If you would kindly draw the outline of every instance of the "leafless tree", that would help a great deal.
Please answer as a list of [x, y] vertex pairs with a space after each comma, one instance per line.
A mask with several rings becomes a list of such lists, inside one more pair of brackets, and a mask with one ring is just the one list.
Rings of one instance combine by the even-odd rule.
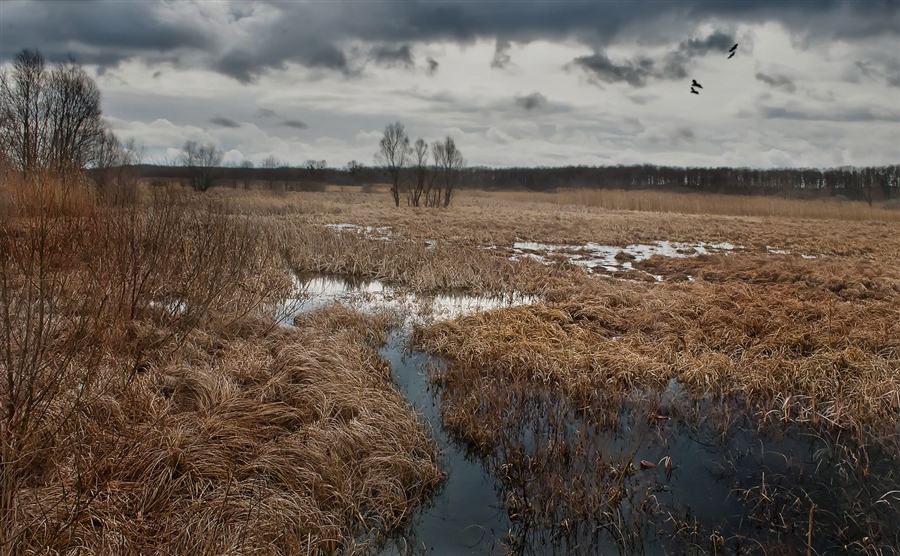
[[430, 190], [428, 160], [428, 144], [422, 139], [418, 139], [414, 146], [413, 158], [414, 174], [414, 182], [412, 187], [407, 193], [407, 197], [408, 201], [411, 206], [418, 207], [426, 190]]
[[457, 148], [453, 139], [448, 136], [443, 142], [437, 142], [433, 144], [432, 151], [434, 162], [434, 168], [436, 184], [436, 197], [444, 208], [449, 206], [454, 191], [459, 181], [460, 171], [465, 164], [465, 160]]
[[261, 166], [263, 169], [267, 188], [274, 190], [276, 169], [280, 167], [281, 163], [273, 154], [264, 159]]
[[61, 172], [70, 169], [82, 169], [91, 162], [91, 155], [95, 153], [97, 143], [104, 139], [105, 129], [101, 118], [100, 103], [101, 94], [95, 83], [78, 64], [71, 59], [68, 63], [56, 66], [50, 74], [47, 103], [47, 112], [50, 122], [49, 161], [51, 169]]
[[23, 50], [16, 56], [11, 73], [5, 71], [0, 74], [0, 132], [2, 132], [2, 146], [4, 151], [14, 164], [27, 175], [37, 169], [47, 122], [42, 116], [42, 93], [47, 81], [45, 62], [42, 56], [36, 51]]
[[408, 165], [412, 152], [403, 124], [397, 122], [386, 127], [380, 143], [380, 150], [375, 156], [376, 163], [385, 167], [391, 179], [391, 186], [390, 191], [396, 206], [400, 205], [400, 192], [403, 169]]
[[355, 185], [358, 180], [359, 174], [364, 167], [360, 163], [355, 160], [350, 160], [347, 164], [345, 168], [350, 175]]
[[144, 156], [144, 146], [138, 146], [132, 137], [123, 143], [112, 131], [107, 130], [97, 143], [93, 154], [90, 175], [102, 197], [114, 204], [119, 204], [135, 200], [137, 176], [134, 166], [141, 164]]
[[244, 188], [249, 190], [251, 188], [253, 175], [251, 171], [254, 167], [253, 162], [248, 159], [243, 159], [239, 164], [242, 174], [242, 179]]
[[94, 82], [79, 65], [72, 61], [58, 65], [49, 72], [43, 56], [37, 51], [23, 50], [16, 56], [11, 71], [0, 72], [0, 147], [17, 168], [27, 176], [42, 170], [64, 171], [84, 168], [92, 162], [92, 155], [97, 152], [97, 144], [104, 140], [104, 126], [101, 118], [99, 90]]
[[213, 185], [218, 173], [218, 168], [223, 158], [223, 152], [213, 143], [202, 145], [194, 141], [186, 141], [178, 158], [180, 163], [189, 168], [190, 178], [192, 187], [198, 191], [206, 191]]

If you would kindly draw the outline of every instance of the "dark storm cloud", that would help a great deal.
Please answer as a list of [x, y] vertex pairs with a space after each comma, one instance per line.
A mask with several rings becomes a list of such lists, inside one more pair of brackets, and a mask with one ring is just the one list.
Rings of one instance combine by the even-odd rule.
[[587, 71], [592, 81], [609, 83], [626, 82], [635, 87], [643, 87], [649, 79], [683, 79], [688, 77], [690, 63], [694, 58], [712, 53], [726, 53], [734, 43], [734, 39], [730, 34], [716, 32], [704, 39], [692, 39], [681, 42], [675, 50], [665, 55], [660, 62], [645, 56], [640, 56], [632, 60], [614, 62], [602, 52], [596, 52], [592, 55], [579, 57], [574, 60], [573, 64]]
[[213, 69], [230, 76], [243, 83], [248, 83], [254, 81], [265, 72], [272, 69], [284, 69], [286, 63], [290, 61], [312, 68], [320, 68], [334, 70], [349, 75], [354, 73], [348, 63], [347, 57], [343, 51], [334, 46], [327, 44], [317, 45], [298, 50], [291, 54], [284, 53], [286, 46], [272, 44], [273, 48], [255, 52], [246, 50], [233, 50], [223, 56], [213, 64]]
[[497, 69], [502, 69], [511, 63], [511, 58], [508, 52], [512, 44], [508, 41], [498, 39], [496, 42], [495, 53], [491, 62], [491, 67]]
[[883, 81], [893, 87], [900, 87], [900, 59], [896, 58], [889, 58], [881, 60], [856, 61], [855, 66], [861, 75], [867, 79], [873, 81]]
[[240, 127], [240, 123], [230, 118], [221, 115], [217, 115], [212, 118], [211, 117], [209, 121], [214, 124], [222, 127], [235, 128]]
[[670, 79], [682, 79], [688, 77], [688, 69], [690, 62], [693, 58], [711, 53], [727, 53], [729, 48], [736, 42], [732, 35], [718, 31], [704, 39], [691, 39], [680, 43], [677, 50], [667, 55], [663, 62], [662, 68], [658, 73], [658, 77]]
[[692, 129], [685, 127], [679, 127], [674, 130], [673, 136], [676, 141], [684, 141], [693, 142], [695, 138], [695, 134]]
[[796, 86], [793, 80], [786, 76], [781, 75], [770, 76], [758, 71], [755, 75], [756, 79], [772, 86], [790, 93], [794, 93], [796, 90]]
[[377, 46], [371, 50], [376, 63], [386, 66], [403, 66], [407, 68], [412, 68], [414, 64], [411, 48], [409, 44], [404, 44], [396, 47], [383, 45]]
[[429, 57], [426, 59], [428, 66], [428, 71], [429, 75], [434, 75], [437, 71], [439, 64], [435, 59]]
[[305, 129], [309, 127], [304, 121], [293, 119], [285, 120], [282, 125], [299, 129]]
[[545, 96], [537, 91], [529, 95], [521, 97], [516, 97], [514, 101], [516, 105], [528, 111], [542, 108], [547, 105], [547, 100]]
[[[799, 43], [827, 42], [834, 39], [900, 35], [900, 4], [895, 0], [855, 2], [833, 0], [733, 2], [686, 1], [666, 2], [635, 0], [631, 2], [424, 2], [259, 2], [252, 4], [197, 2], [45, 2], [35, 0], [2, 3], [3, 16], [0, 25], [0, 61], [9, 60], [19, 49], [38, 47], [52, 60], [71, 54], [84, 63], [112, 66], [135, 56], [151, 63], [165, 61], [180, 65], [204, 65], [246, 83], [268, 71], [281, 69], [292, 63], [354, 75], [365, 53], [344, 50], [348, 40], [382, 45], [403, 57], [402, 49], [414, 42], [449, 41], [464, 44], [480, 38], [498, 40], [497, 63], [504, 65], [502, 42], [573, 39], [594, 48], [600, 58], [605, 47], [624, 37], [645, 44], [680, 44], [675, 56], [657, 63], [656, 73], [674, 78], [685, 70], [684, 60], [721, 48], [718, 37], [684, 42], [703, 23], [725, 24], [776, 22], [784, 24]], [[599, 58], [583, 62], [598, 69], [598, 76], [638, 83], [648, 78], [642, 60], [615, 64]]]
[[2, 7], [3, 16], [0, 25], [0, 62], [7, 60], [23, 48], [38, 48], [49, 60], [62, 60], [71, 55], [81, 63], [114, 66], [126, 59], [140, 55], [149, 55], [161, 59], [160, 53], [173, 53], [179, 50], [192, 50], [205, 51], [215, 46], [215, 38], [194, 26], [192, 21], [166, 17], [159, 4], [147, 2], [32, 2], [6, 2]]
[[645, 86], [647, 78], [654, 73], [654, 61], [644, 56], [633, 61], [627, 61], [619, 64], [612, 62], [604, 53], [596, 53], [592, 55], [579, 57], [574, 60], [574, 64], [587, 70], [592, 80], [602, 81], [607, 83], [626, 82], [635, 87]]
[[792, 108], [763, 106], [759, 112], [764, 118], [809, 121], [856, 122], [900, 122], [900, 113], [892, 113], [881, 111], [876, 111], [869, 108], [846, 108], [823, 111], [806, 110], [799, 108]]

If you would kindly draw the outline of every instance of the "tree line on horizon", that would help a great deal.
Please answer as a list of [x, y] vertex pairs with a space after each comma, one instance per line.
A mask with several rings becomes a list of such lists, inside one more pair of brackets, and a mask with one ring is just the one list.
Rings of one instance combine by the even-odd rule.
[[[839, 196], [871, 203], [900, 198], [900, 165], [869, 167], [846, 166], [826, 169], [790, 168], [781, 169], [676, 167], [645, 164], [641, 165], [489, 168], [485, 167], [469, 167], [459, 169], [459, 187], [479, 189], [514, 189], [536, 191], [550, 191], [559, 188], [690, 191], [742, 195], [772, 195], [802, 193], [812, 196]], [[326, 184], [353, 185], [390, 184], [390, 176], [384, 168], [352, 161], [343, 167], [294, 167], [284, 164], [273, 167], [258, 167], [224, 166], [217, 169], [217, 184], [235, 187], [253, 183], [264, 188], [310, 190], [322, 189]], [[141, 176], [148, 178], [188, 179], [187, 169], [179, 166], [144, 165], [139, 168]]]

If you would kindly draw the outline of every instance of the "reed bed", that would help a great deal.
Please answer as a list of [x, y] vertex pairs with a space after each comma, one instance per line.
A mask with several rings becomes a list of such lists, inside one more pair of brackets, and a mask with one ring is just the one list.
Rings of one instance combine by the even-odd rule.
[[389, 282], [419, 293], [437, 293], [451, 291], [465, 291], [479, 293], [539, 292], [553, 286], [567, 283], [585, 276], [580, 269], [560, 266], [549, 267], [530, 259], [512, 261], [496, 252], [468, 245], [438, 241], [434, 244], [420, 237], [410, 238], [399, 232], [384, 240], [375, 240], [362, 233], [351, 231], [340, 232], [304, 223], [282, 222], [269, 227], [271, 241], [282, 246], [283, 256], [297, 273], [319, 273], [350, 276]]
[[[508, 511], [520, 517], [521, 528], [515, 537], [526, 544], [551, 538], [564, 539], [572, 546], [597, 545], [596, 532], [624, 553], [634, 552], [655, 535], [685, 542], [696, 553], [742, 553], [747, 542], [794, 551], [808, 548], [805, 532], [792, 525], [815, 504], [832, 512], [818, 524], [815, 550], [847, 545], [886, 555], [897, 551], [900, 502], [880, 498], [900, 483], [892, 470], [900, 460], [900, 318], [900, 278], [892, 265], [868, 261], [855, 264], [790, 256], [720, 255], [682, 259], [652, 258], [642, 266], [671, 279], [655, 285], [602, 278], [546, 292], [546, 303], [489, 311], [417, 329], [414, 346], [447, 359], [447, 369], [434, 377], [442, 392], [442, 415], [448, 427], [469, 444], [505, 482]], [[822, 440], [826, 474], [841, 470], [830, 490], [800, 479], [814, 470], [784, 471], [777, 485], [764, 486], [766, 473], [736, 483], [736, 494], [746, 500], [748, 523], [765, 508], [764, 533], [731, 530], [719, 523], [704, 523], [661, 502], [659, 474], [647, 477], [635, 468], [634, 455], [651, 438], [658, 457], [649, 463], [669, 473], [680, 463], [665, 459], [668, 443], [683, 434], [683, 426], [717, 444], [734, 444], [727, 467], [761, 440], [787, 434], [798, 428]], [[747, 445], [731, 440], [742, 435]]]
[[896, 269], [872, 263], [850, 268], [831, 262], [804, 260], [797, 257], [744, 257], [721, 255], [681, 259], [654, 258], [645, 264], [656, 272], [666, 266], [676, 279], [691, 271], [696, 281], [655, 284], [598, 279], [577, 286], [547, 292], [547, 304], [509, 308], [464, 317], [418, 331], [418, 345], [468, 368], [479, 369], [512, 382], [524, 381], [552, 385], [580, 403], [591, 405], [600, 395], [624, 396], [636, 388], [663, 388], [673, 379], [686, 386], [696, 397], [739, 398], [763, 419], [808, 421], [836, 426], [854, 432], [860, 440], [889, 439], [895, 435], [900, 407], [900, 282]]
[[392, 322], [336, 307], [297, 322], [295, 328], [278, 327], [272, 310], [292, 291], [289, 271], [277, 245], [266, 243], [264, 229], [221, 201], [204, 199], [169, 188], [150, 188], [146, 200], [122, 206], [104, 205], [86, 185], [45, 176], [25, 184], [7, 175], [0, 185], [4, 206], [0, 214], [0, 372], [2, 495], [0, 502], [0, 551], [4, 554], [279, 554], [366, 553], [385, 535], [402, 527], [442, 479], [431, 437], [390, 381], [389, 366], [376, 350]]

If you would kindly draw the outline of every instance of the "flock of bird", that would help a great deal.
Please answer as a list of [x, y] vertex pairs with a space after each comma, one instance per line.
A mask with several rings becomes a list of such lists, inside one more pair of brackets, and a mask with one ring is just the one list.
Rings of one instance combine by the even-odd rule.
[[[698, 83], [695, 79], [692, 79], [691, 89], [690, 91], [691, 93], [699, 95], [699, 92], [695, 88], [703, 89], [702, 85]], [[729, 55], [726, 59], [731, 59], [736, 54], [736, 50], [739, 44], [734, 44], [729, 50]]]

